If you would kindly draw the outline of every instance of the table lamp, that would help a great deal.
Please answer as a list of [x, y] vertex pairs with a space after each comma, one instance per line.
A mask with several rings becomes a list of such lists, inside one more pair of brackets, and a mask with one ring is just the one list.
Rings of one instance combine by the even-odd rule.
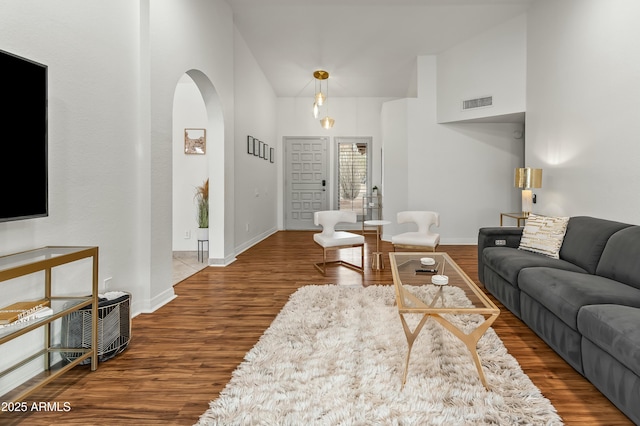
[[522, 189], [522, 211], [524, 216], [528, 217], [532, 210], [533, 198], [531, 188], [541, 188], [542, 180], [542, 169], [526, 167], [524, 168], [515, 168], [515, 186]]

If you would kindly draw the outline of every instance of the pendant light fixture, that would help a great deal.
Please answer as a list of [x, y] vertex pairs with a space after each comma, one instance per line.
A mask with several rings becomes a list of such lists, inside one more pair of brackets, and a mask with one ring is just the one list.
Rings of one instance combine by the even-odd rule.
[[[320, 107], [326, 106], [326, 116], [320, 120], [321, 126], [326, 129], [331, 129], [336, 121], [328, 115], [328, 83], [329, 73], [324, 70], [316, 70], [313, 74], [315, 81], [315, 85], [313, 109], [313, 116], [317, 119], [320, 115]], [[326, 81], [324, 93], [322, 89], [322, 82]]]

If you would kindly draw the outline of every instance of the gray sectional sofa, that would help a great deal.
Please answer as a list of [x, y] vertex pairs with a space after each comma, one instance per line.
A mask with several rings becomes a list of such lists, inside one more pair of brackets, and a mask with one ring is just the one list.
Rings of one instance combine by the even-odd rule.
[[569, 218], [558, 259], [519, 249], [523, 228], [505, 227], [480, 228], [478, 238], [478, 272], [480, 281], [492, 295], [526, 324], [575, 369], [591, 382], [636, 424], [640, 424], [640, 226], [583, 216]]

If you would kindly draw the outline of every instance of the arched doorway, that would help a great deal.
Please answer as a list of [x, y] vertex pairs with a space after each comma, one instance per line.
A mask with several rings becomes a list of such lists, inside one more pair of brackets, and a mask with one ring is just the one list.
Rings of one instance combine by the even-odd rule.
[[[199, 70], [188, 70], [177, 83], [174, 94], [173, 114], [172, 185], [172, 247], [174, 252], [194, 252], [201, 248], [207, 249], [202, 265], [214, 263], [209, 260], [224, 258], [224, 133], [224, 122], [221, 104], [217, 93], [210, 79]], [[209, 244], [198, 247], [196, 232], [198, 227], [196, 219], [197, 206], [194, 198], [196, 187], [202, 185], [207, 178], [209, 182]], [[196, 149], [186, 149], [185, 134], [205, 137], [205, 145]]]

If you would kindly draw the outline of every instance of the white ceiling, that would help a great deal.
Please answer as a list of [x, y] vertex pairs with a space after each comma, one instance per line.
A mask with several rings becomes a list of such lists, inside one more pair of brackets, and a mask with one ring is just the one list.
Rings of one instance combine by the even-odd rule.
[[330, 72], [329, 88], [331, 97], [416, 97], [416, 56], [439, 53], [499, 24], [524, 13], [534, 0], [226, 0], [232, 7], [236, 26], [271, 84], [278, 97], [313, 96], [313, 70], [324, 69]]

